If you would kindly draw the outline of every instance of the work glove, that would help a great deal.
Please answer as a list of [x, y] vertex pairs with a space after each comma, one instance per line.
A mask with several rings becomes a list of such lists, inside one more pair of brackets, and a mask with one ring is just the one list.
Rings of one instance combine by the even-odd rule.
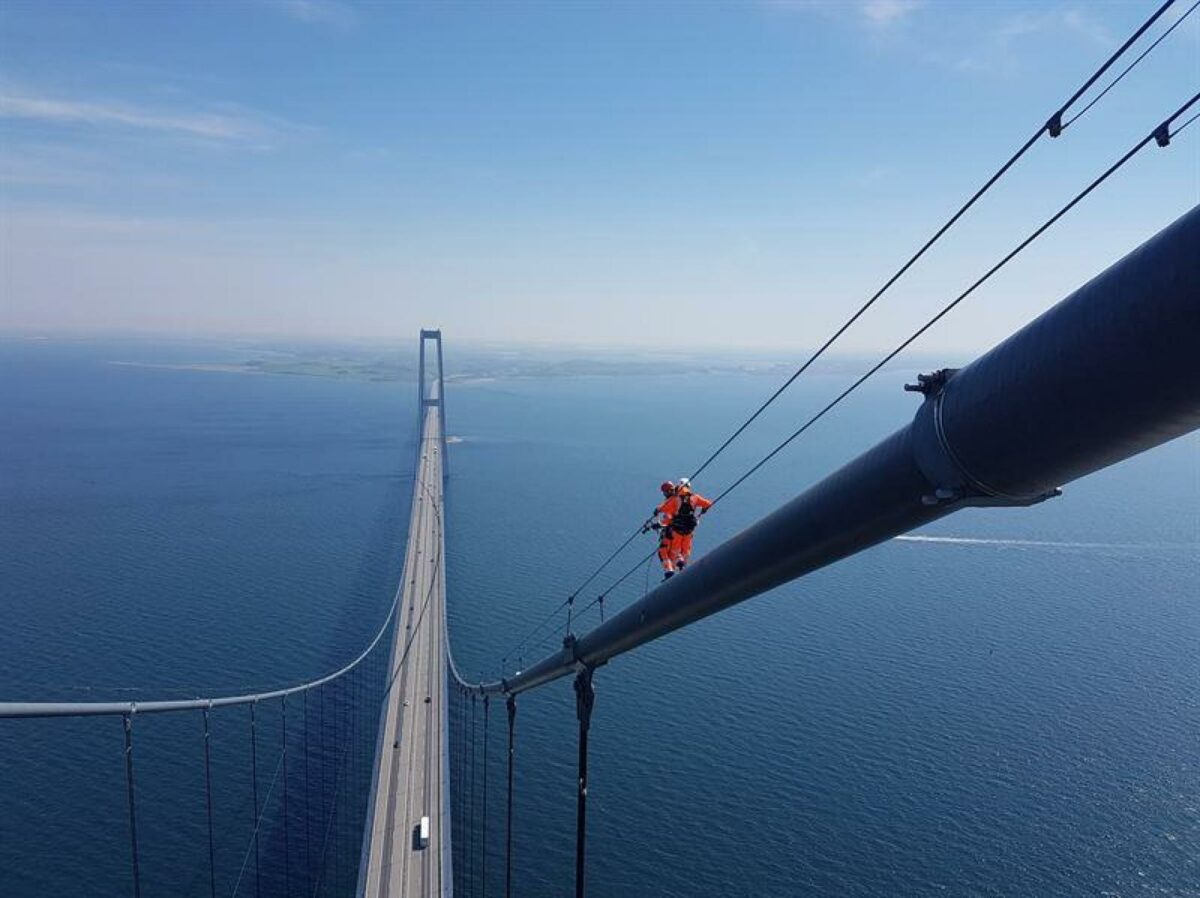
[[649, 525], [651, 530], [659, 531], [662, 525], [656, 521]]

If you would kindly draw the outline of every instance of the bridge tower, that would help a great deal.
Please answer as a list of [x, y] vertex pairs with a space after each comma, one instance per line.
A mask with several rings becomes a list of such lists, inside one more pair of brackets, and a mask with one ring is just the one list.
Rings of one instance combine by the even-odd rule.
[[[439, 408], [440, 438], [442, 461], [442, 478], [448, 477], [448, 459], [446, 449], [446, 442], [444, 396], [444, 369], [441, 329], [421, 329], [420, 336], [418, 383], [418, 410], [420, 418], [419, 426], [423, 428], [426, 408], [433, 406]], [[428, 383], [426, 371], [426, 343], [431, 340], [436, 343], [437, 377], [433, 384]]]

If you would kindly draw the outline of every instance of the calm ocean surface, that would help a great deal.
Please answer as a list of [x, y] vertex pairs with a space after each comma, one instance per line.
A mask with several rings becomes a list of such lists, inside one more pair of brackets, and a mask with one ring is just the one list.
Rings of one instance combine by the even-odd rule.
[[[1066, 488], [1064, 497], [1027, 510], [967, 510], [910, 539], [890, 542], [617, 660], [597, 673], [589, 812], [589, 892], [597, 896], [1200, 896], [1200, 441], [1193, 435]], [[235, 692], [298, 681], [340, 666], [373, 636], [392, 597], [402, 561], [415, 426], [412, 385], [144, 366], [239, 360], [235, 350], [142, 343], [37, 343], [0, 340], [0, 699], [121, 700]], [[459, 664], [473, 676], [495, 674], [499, 659], [605, 555], [654, 504], [658, 481], [691, 469], [779, 379], [747, 374], [478, 381], [449, 388], [450, 471], [447, 518], [451, 634]], [[118, 719], [0, 722], [0, 897], [130, 895], [121, 725]], [[575, 724], [572, 688], [566, 680], [522, 698], [518, 720], [515, 878], [521, 898], [566, 895], [573, 876]], [[147, 895], [208, 895], [205, 849], [197, 841], [198, 720], [139, 720], [139, 832]], [[701, 553], [907, 421], [917, 405], [900, 387], [920, 366], [886, 374], [730, 497], [699, 529]], [[713, 494], [849, 379], [829, 373], [806, 380], [697, 484]], [[499, 894], [502, 866], [502, 713], [494, 716], [489, 892]], [[214, 764], [224, 783], [237, 778], [243, 727], [214, 734]], [[244, 796], [231, 786], [218, 797], [218, 820], [245, 819]], [[636, 574], [608, 602], [613, 609], [635, 599], [657, 575]], [[223, 824], [218, 849], [231, 858], [245, 847], [245, 833]]]

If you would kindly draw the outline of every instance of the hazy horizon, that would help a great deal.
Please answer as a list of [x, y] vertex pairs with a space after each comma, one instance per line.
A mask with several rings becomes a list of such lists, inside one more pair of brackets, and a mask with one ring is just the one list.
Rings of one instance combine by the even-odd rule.
[[[0, 342], [75, 344], [128, 344], [142, 346], [187, 347], [268, 352], [301, 352], [344, 351], [350, 353], [394, 353], [417, 359], [417, 331], [401, 337], [345, 335], [341, 336], [92, 330], [87, 331], [0, 329]], [[799, 364], [818, 348], [817, 341], [751, 346], [694, 343], [676, 345], [545, 342], [458, 337], [443, 330], [448, 366], [457, 354], [472, 357], [523, 352], [538, 357], [587, 356], [645, 359], [693, 359], [706, 356], [722, 361], [780, 365]], [[899, 355], [893, 364], [956, 363], [986, 352], [964, 348], [914, 350]], [[822, 355], [829, 363], [873, 360], [895, 347], [886, 346], [844, 349], [834, 345]]]
[[[769, 0], [740, 4], [377, 4], [332, 0], [254, 0], [225, 4], [48, 4], [12, 0], [0, 10], [0, 327], [11, 332], [238, 336], [253, 339], [411, 338], [421, 326], [442, 326], [451, 339], [555, 346], [749, 348], [777, 351], [819, 344], [901, 264], [1152, 11], [1148, 2], [963, 4], [933, 0]], [[1200, 20], [1193, 15], [1061, 138], [1045, 138], [838, 345], [854, 353], [888, 348], [971, 282], [1183, 102], [1200, 71]], [[1160, 149], [1152, 145], [918, 343], [919, 351], [976, 353], [997, 342], [1166, 226], [1200, 199], [1200, 125]], [[1133, 49], [1138, 53], [1187, 9], [1178, 3]], [[1073, 108], [1077, 112], [1125, 64], [1124, 60]]]

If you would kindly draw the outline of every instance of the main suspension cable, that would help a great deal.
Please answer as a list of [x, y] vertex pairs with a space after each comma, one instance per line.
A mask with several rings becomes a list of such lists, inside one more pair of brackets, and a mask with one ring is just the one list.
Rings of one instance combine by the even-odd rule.
[[[1042, 124], [1002, 166], [994, 172], [956, 212], [865, 302], [764, 401], [690, 474], [693, 481], [702, 473], [756, 420], [892, 287], [902, 277], [1018, 162], [1044, 134], [1057, 138], [1066, 127], [1090, 109], [1191, 13], [1200, 0], [1110, 83], [1107, 87], [1082, 110], [1064, 124], [1063, 116], [1128, 50], [1176, 1], [1165, 0], [1046, 121]], [[644, 531], [642, 524], [594, 569], [580, 585], [515, 647], [504, 656], [505, 660], [514, 656], [564, 609], [570, 607], [581, 592]]]
[[[1014, 258], [1153, 140], [1161, 147], [1167, 146], [1172, 139], [1200, 117], [1200, 112], [1195, 113], [1178, 126], [1172, 129], [1171, 124], [1192, 106], [1200, 102], [1200, 92], [1140, 141], [1057, 212], [958, 296], [818, 412], [763, 458], [722, 491], [713, 501], [714, 505], [733, 491], [780, 452], [933, 326]], [[619, 586], [632, 576], [655, 555], [654, 550], [629, 568], [575, 615], [576, 623], [593, 608], [599, 606], [603, 609], [604, 600]], [[548, 635], [530, 648], [535, 650], [546, 642]]]

